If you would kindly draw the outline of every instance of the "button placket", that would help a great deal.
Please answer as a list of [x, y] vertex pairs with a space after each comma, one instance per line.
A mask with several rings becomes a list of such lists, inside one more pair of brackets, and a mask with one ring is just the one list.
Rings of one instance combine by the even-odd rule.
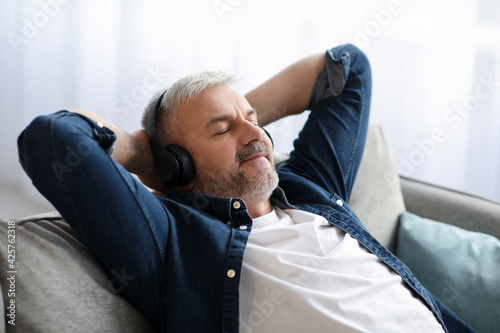
[[232, 227], [239, 229], [241, 225], [247, 225], [247, 227], [251, 224], [252, 220], [246, 209], [245, 203], [241, 200], [237, 199], [232, 199], [232, 201], [230, 204], [230, 219], [232, 222]]

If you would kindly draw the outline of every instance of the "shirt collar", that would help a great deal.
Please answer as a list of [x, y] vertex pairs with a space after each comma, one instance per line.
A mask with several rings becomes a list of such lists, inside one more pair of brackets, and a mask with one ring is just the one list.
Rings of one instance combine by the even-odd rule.
[[[239, 217], [238, 220], [243, 219], [238, 225], [251, 222], [251, 218], [248, 213], [246, 205], [242, 199], [238, 198], [228, 198], [199, 193], [176, 191], [170, 191], [164, 196], [178, 203], [184, 205], [200, 210], [224, 222], [231, 220], [235, 220], [235, 217]], [[283, 190], [278, 186], [273, 192], [270, 199], [272, 205], [281, 209], [285, 209], [294, 208], [288, 201]]]

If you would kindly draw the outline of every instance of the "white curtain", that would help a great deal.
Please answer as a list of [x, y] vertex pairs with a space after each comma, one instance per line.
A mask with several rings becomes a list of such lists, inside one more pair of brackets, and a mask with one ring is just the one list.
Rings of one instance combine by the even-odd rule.
[[[16, 137], [35, 116], [67, 108], [91, 109], [130, 131], [137, 129], [143, 108], [155, 91], [171, 84], [179, 77], [192, 72], [211, 69], [224, 70], [237, 76], [235, 88], [243, 94], [295, 60], [342, 43], [353, 43], [365, 50], [371, 61], [374, 79], [374, 88], [371, 123], [383, 125], [395, 151], [400, 172], [405, 175], [476, 194], [500, 201], [500, 9], [496, 0], [375, 0], [353, 1], [311, 0], [307, 1], [177, 0], [120, 1], [116, 0], [3, 0], [0, 6], [0, 54], [1, 58], [0, 101], [1, 122], [0, 183], [22, 188], [28, 197], [38, 198], [17, 161]], [[289, 150], [305, 118], [304, 114], [269, 126], [278, 150]]]

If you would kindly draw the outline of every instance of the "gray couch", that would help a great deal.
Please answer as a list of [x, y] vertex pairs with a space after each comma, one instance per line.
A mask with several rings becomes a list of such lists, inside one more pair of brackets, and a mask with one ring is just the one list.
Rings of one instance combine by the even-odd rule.
[[[0, 332], [155, 332], [142, 316], [117, 294], [117, 290], [128, 282], [117, 272], [116, 276], [108, 277], [102, 271], [98, 262], [87, 250], [79, 238], [56, 211], [13, 221], [0, 220], [0, 280], [3, 296], [0, 300], [1, 309], [7, 314], [0, 318]], [[487, 233], [500, 238], [500, 205], [480, 198], [398, 176], [394, 156], [382, 129], [376, 126], [370, 126], [366, 147], [361, 166], [349, 204], [366, 226], [379, 241], [394, 252], [396, 246], [398, 231], [398, 217], [405, 211], [440, 221], [457, 225], [462, 228]], [[9, 225], [15, 233], [15, 265], [11, 268], [8, 256], [9, 233]], [[15, 314], [15, 327], [7, 322], [14, 318], [11, 314]], [[9, 309], [11, 301], [15, 301], [15, 310]], [[15, 276], [15, 281], [7, 278]]]

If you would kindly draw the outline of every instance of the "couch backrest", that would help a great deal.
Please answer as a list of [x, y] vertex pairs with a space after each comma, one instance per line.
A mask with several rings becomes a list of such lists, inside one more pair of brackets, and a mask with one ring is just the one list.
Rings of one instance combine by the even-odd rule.
[[399, 176], [393, 151], [383, 130], [380, 126], [371, 125], [369, 129], [364, 154], [362, 160], [350, 199], [349, 205], [373, 236], [391, 251], [395, 249], [398, 220], [399, 215], [405, 211], [405, 205], [401, 189]]

